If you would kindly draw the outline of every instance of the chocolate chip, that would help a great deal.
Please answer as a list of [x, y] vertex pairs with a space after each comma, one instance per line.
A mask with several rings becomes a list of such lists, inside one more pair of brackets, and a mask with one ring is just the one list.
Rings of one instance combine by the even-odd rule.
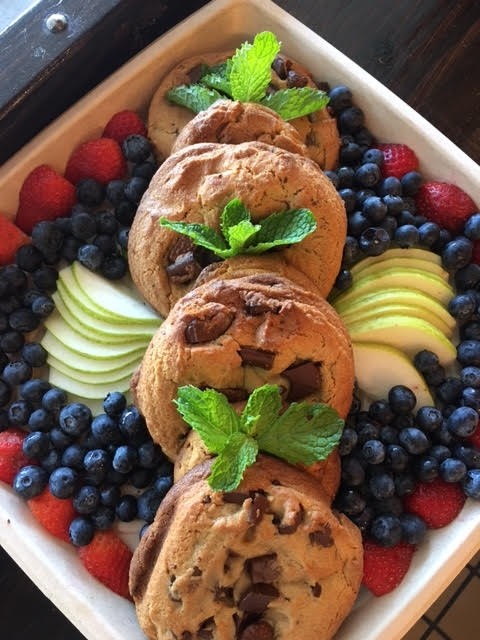
[[249, 524], [254, 525], [258, 524], [262, 520], [263, 514], [269, 510], [269, 504], [268, 500], [266, 496], [260, 493], [255, 493], [251, 503], [249, 509], [247, 516], [247, 520]]
[[218, 602], [230, 607], [234, 606], [233, 587], [224, 587], [216, 584], [213, 597], [215, 602]]
[[311, 591], [313, 596], [316, 598], [320, 597], [322, 590], [322, 589], [321, 585], [317, 582], [315, 584], [311, 586]]
[[242, 360], [242, 364], [245, 365], [256, 366], [268, 370], [272, 368], [275, 355], [275, 353], [269, 351], [247, 347], [241, 347], [238, 352]]
[[167, 266], [166, 269], [167, 274], [171, 282], [178, 284], [191, 282], [197, 278], [202, 268], [200, 264], [196, 260], [193, 251], [189, 251], [178, 256], [175, 261]]
[[296, 87], [298, 88], [305, 87], [309, 81], [308, 77], [304, 74], [299, 73], [294, 70], [289, 70], [287, 74], [286, 83], [287, 81], [287, 87], [290, 88]]
[[245, 296], [245, 310], [248, 316], [258, 316], [269, 312], [271, 313], [278, 314], [281, 308], [281, 303], [277, 300], [268, 297], [258, 292], [248, 292]]
[[195, 566], [194, 565], [192, 572], [192, 576], [197, 577], [201, 576], [203, 572], [202, 571], [199, 567]]
[[286, 511], [283, 515], [282, 519], [277, 523], [277, 529], [279, 534], [286, 535], [294, 534], [298, 527], [304, 519], [304, 511], [300, 504], [300, 508], [296, 509], [290, 509]]
[[214, 340], [222, 335], [226, 331], [233, 321], [235, 313], [222, 305], [213, 305], [212, 307], [203, 311], [203, 315], [192, 318], [188, 323], [185, 329], [185, 338], [188, 344], [195, 344], [209, 342]]
[[200, 62], [199, 64], [190, 69], [187, 75], [189, 79], [189, 84], [194, 84], [198, 83], [200, 79], [204, 74], [206, 69], [206, 65]]
[[238, 637], [241, 640], [274, 640], [274, 630], [268, 622], [264, 621], [257, 621], [247, 626]]
[[265, 583], [258, 583], [249, 587], [242, 595], [238, 604], [238, 608], [242, 611], [259, 614], [263, 613], [271, 601], [278, 598], [279, 594], [278, 590], [273, 585]]
[[304, 362], [304, 363], [293, 365], [283, 371], [282, 375], [286, 377], [290, 382], [290, 386], [287, 397], [287, 401], [291, 402], [299, 400], [319, 390], [321, 381], [319, 367], [320, 366], [312, 362]]
[[215, 629], [215, 621], [213, 617], [210, 617], [203, 621], [198, 630], [196, 636], [200, 640], [213, 640], [213, 633]]
[[233, 492], [228, 492], [223, 494], [223, 500], [225, 503], [242, 504], [245, 500], [249, 498], [249, 493]]
[[280, 79], [285, 80], [287, 76], [287, 71], [288, 71], [284, 60], [282, 57], [276, 56], [271, 66], [274, 71], [279, 77]]
[[277, 562], [277, 556], [276, 552], [271, 554], [267, 554], [250, 558], [246, 562], [246, 568], [253, 583], [270, 583], [275, 581], [280, 576], [280, 569]]
[[331, 533], [331, 528], [327, 523], [323, 528], [310, 533], [309, 538], [311, 544], [317, 546], [328, 547], [332, 546], [334, 542]]
[[187, 631], [183, 631], [181, 635], [181, 640], [193, 640], [193, 636], [191, 632]]
[[218, 391], [227, 397], [228, 401], [231, 403], [239, 402], [247, 400], [248, 396], [248, 392], [242, 388], [222, 388], [216, 390]]

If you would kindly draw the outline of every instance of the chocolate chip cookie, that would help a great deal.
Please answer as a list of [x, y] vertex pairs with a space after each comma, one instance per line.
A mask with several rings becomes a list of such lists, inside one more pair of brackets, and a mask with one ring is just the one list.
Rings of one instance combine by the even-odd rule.
[[175, 484], [160, 506], [155, 519], [134, 553], [130, 575], [130, 586], [140, 625], [150, 640], [198, 639], [223, 640], [330, 640], [355, 602], [362, 576], [362, 545], [360, 531], [342, 514], [333, 512], [318, 483], [306, 473], [279, 460], [263, 455], [246, 472], [240, 486], [233, 493], [214, 492], [207, 483], [210, 461], [197, 466]]
[[354, 369], [350, 338], [341, 320], [333, 308], [322, 298], [275, 274], [260, 275], [226, 279], [215, 278], [196, 288], [178, 301], [151, 341], [140, 366], [132, 379], [132, 390], [136, 405], [144, 416], [152, 437], [171, 459], [175, 460], [189, 430], [173, 403], [179, 386], [191, 384], [201, 388], [213, 388], [225, 394], [232, 403], [242, 403], [255, 388], [267, 383], [280, 385], [286, 403], [303, 400], [329, 404], [344, 418], [350, 408], [354, 381]]
[[211, 253], [194, 246], [190, 239], [160, 225], [159, 218], [192, 223], [201, 223], [219, 231], [221, 214], [227, 203], [238, 197], [251, 213], [252, 222], [257, 222], [276, 212], [305, 207], [313, 212], [317, 225], [316, 230], [299, 243], [266, 253], [282, 272], [286, 268], [302, 274], [326, 297], [332, 288], [341, 263], [346, 233], [346, 215], [343, 201], [330, 181], [312, 160], [265, 143], [253, 141], [234, 145], [211, 143], [201, 143], [184, 148], [173, 154], [163, 163], [153, 178], [141, 201], [129, 234], [128, 251], [130, 272], [135, 284], [146, 301], [162, 315], [166, 315], [174, 302], [194, 287], [200, 271], [216, 259]]

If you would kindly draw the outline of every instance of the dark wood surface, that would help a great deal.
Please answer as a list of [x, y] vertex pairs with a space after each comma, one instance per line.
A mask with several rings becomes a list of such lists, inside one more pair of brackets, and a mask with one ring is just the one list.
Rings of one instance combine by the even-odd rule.
[[[476, 161], [480, 162], [480, 4], [477, 0], [406, 0], [390, 3], [371, 0], [278, 0], [278, 4], [323, 36], [396, 93], [428, 119]], [[3, 46], [0, 62], [3, 76], [0, 94], [0, 159], [4, 160], [38, 130], [92, 86], [181, 18], [202, 6], [204, 2], [145, 2], [98, 0], [83, 4], [85, 21], [74, 43], [57, 42], [55, 51], [47, 52], [45, 67], [27, 67], [31, 61], [18, 46], [6, 51]], [[82, 636], [35, 587], [2, 550], [0, 550], [0, 637], [10, 640], [26, 640], [38, 634], [51, 640], [82, 640]], [[95, 21], [85, 7], [98, 7]], [[23, 81], [16, 76], [22, 64]], [[38, 9], [34, 15], [36, 20], [41, 19]], [[16, 43], [15, 35], [10, 33], [11, 42]], [[100, 62], [91, 68], [93, 58]], [[104, 39], [108, 30], [110, 38]]]

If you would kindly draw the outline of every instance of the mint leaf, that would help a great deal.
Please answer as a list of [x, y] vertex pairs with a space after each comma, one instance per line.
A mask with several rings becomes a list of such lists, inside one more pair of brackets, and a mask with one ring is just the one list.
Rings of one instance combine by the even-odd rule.
[[230, 251], [221, 235], [217, 233], [214, 229], [205, 225], [198, 223], [189, 223], [171, 221], [166, 218], [160, 218], [160, 224], [192, 239], [194, 243], [214, 252], [222, 257], [230, 257]]
[[231, 247], [232, 255], [236, 255], [247, 252], [246, 246], [256, 235], [261, 225], [255, 225], [248, 221], [243, 221], [229, 228], [229, 243]]
[[220, 228], [224, 237], [228, 243], [229, 239], [229, 232], [230, 228], [244, 221], [251, 221], [251, 216], [248, 210], [239, 198], [235, 198], [226, 204], [222, 212], [220, 220]]
[[257, 436], [258, 445], [259, 449], [283, 459], [293, 464], [300, 463], [307, 465], [326, 458], [333, 449], [337, 446], [340, 439], [344, 423], [335, 410], [326, 405], [318, 403], [314, 405], [303, 403], [292, 403], [278, 419], [269, 423]]
[[258, 453], [258, 446], [256, 441], [242, 433], [238, 432], [231, 435], [220, 453], [213, 462], [208, 482], [212, 489], [216, 491], [231, 491], [238, 487], [243, 477], [244, 472], [247, 467], [252, 465], [255, 461]]
[[271, 78], [271, 66], [280, 49], [280, 44], [273, 33], [266, 31], [256, 35], [252, 44], [245, 42], [236, 52], [232, 58], [229, 76], [232, 98], [239, 101], [248, 102], [259, 102], [264, 97]]
[[255, 389], [250, 395], [240, 417], [240, 425], [243, 432], [253, 436], [267, 428], [269, 424], [277, 418], [282, 405], [280, 390], [277, 385], [269, 385], [267, 384]]
[[259, 222], [260, 228], [255, 238], [255, 243], [246, 248], [244, 252], [257, 254], [264, 252], [271, 248], [288, 245], [299, 242], [314, 231], [318, 225], [312, 213], [309, 209], [294, 209], [272, 214]]
[[200, 77], [200, 83], [208, 87], [216, 90], [231, 98], [231, 89], [229, 77], [230, 75], [231, 59], [229, 59], [224, 62], [208, 68], [208, 70]]
[[240, 420], [225, 396], [214, 389], [201, 390], [191, 385], [179, 387], [175, 404], [182, 417], [194, 430], [198, 432], [210, 452], [217, 453], [223, 451], [231, 436], [239, 431]]
[[266, 106], [278, 113], [286, 121], [306, 115], [323, 108], [328, 104], [329, 99], [326, 93], [312, 87], [292, 87], [294, 88], [281, 89], [266, 96], [260, 101], [262, 105]]
[[215, 90], [199, 84], [194, 84], [190, 85], [180, 85], [171, 89], [167, 94], [167, 98], [172, 102], [189, 109], [196, 113], [207, 109], [218, 100], [224, 98], [222, 94]]

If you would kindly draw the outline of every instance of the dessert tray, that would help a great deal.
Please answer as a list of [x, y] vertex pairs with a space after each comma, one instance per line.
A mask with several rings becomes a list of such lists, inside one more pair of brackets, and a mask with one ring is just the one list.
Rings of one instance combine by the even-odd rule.
[[[414, 148], [425, 176], [454, 183], [468, 192], [474, 200], [480, 201], [480, 173], [477, 165], [437, 130], [377, 81], [337, 50], [269, 0], [214, 0], [152, 44], [54, 122], [0, 169], [0, 210], [13, 217], [16, 210], [19, 187], [27, 174], [38, 164], [47, 163], [61, 172], [71, 150], [83, 141], [101, 134], [104, 124], [115, 111], [128, 108], [144, 113], [160, 78], [179, 61], [196, 53], [233, 48], [264, 29], [274, 32], [282, 43], [282, 50], [312, 70], [315, 75], [331, 84], [345, 84], [351, 88], [356, 102], [367, 114], [367, 125], [379, 139], [404, 143]], [[145, 638], [137, 623], [133, 604], [112, 593], [91, 577], [79, 563], [74, 549], [52, 537], [36, 523], [21, 499], [3, 484], [0, 488], [0, 543], [35, 583], [87, 638], [141, 640]], [[443, 529], [427, 533], [427, 538], [415, 555], [410, 570], [400, 586], [388, 595], [380, 598], [362, 592], [355, 607], [336, 636], [337, 640], [401, 638], [440, 594], [478, 549], [480, 544], [480, 504], [468, 501], [456, 521]]]

